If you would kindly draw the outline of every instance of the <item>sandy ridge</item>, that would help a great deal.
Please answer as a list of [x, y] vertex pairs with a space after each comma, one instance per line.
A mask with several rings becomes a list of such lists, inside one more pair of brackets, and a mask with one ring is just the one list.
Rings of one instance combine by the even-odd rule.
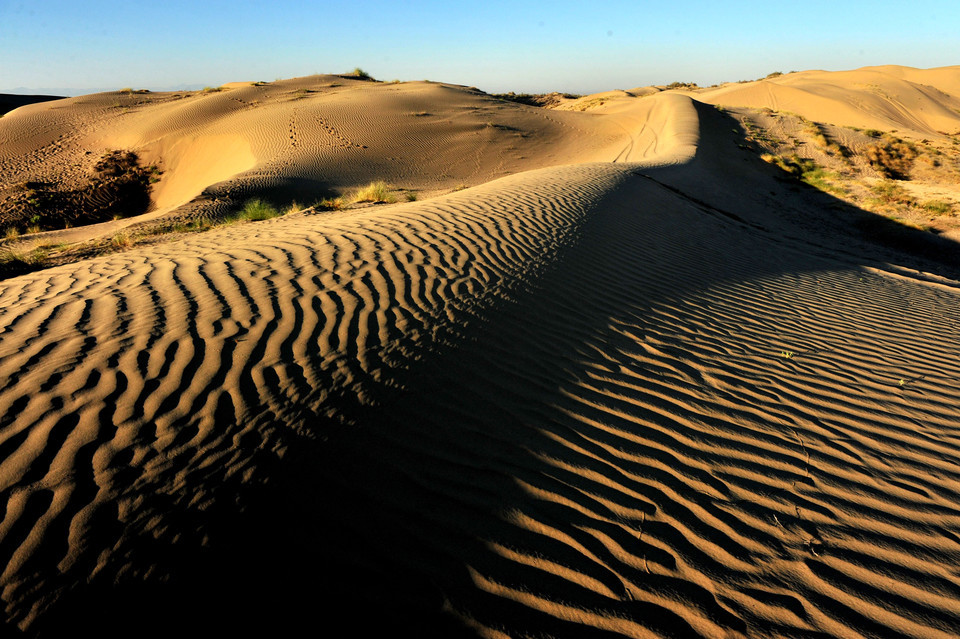
[[109, 637], [149, 614], [157, 635], [174, 631], [189, 619], [198, 630], [288, 632], [315, 617], [352, 619], [361, 634], [377, 634], [371, 609], [429, 636], [880, 636], [947, 637], [960, 625], [960, 441], [959, 291], [853, 258], [847, 237], [818, 234], [771, 211], [765, 198], [783, 188], [752, 163], [729, 161], [723, 121], [675, 93], [609, 106], [602, 150], [608, 160], [525, 172], [433, 200], [331, 215], [300, 215], [226, 229], [5, 280], [0, 286], [0, 483], [7, 506], [0, 527], [1, 586], [9, 625], [39, 633], [98, 622]]

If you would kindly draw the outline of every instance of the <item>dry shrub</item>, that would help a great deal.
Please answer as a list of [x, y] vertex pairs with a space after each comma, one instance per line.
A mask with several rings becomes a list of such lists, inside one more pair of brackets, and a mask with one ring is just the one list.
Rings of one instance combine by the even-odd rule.
[[866, 147], [864, 155], [871, 167], [887, 178], [899, 180], [909, 179], [909, 172], [917, 155], [915, 149], [904, 141], [897, 139], [888, 139]]

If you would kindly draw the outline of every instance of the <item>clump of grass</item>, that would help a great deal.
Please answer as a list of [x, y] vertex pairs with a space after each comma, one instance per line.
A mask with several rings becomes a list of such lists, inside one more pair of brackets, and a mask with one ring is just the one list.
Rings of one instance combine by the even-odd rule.
[[405, 195], [406, 200], [409, 202], [417, 201], [418, 197], [417, 193], [413, 191], [408, 191]]
[[464, 190], [468, 188], [468, 185], [464, 184], [458, 184], [451, 190], [454, 192]]
[[17, 269], [20, 268], [30, 269], [42, 267], [47, 259], [49, 252], [48, 247], [40, 245], [28, 250], [25, 249], [21, 246], [11, 246], [0, 249], [0, 266]]
[[822, 191], [832, 193], [839, 196], [843, 196], [847, 195], [847, 191], [843, 188], [831, 182], [838, 177], [835, 173], [828, 172], [818, 166], [810, 170], [804, 171], [800, 177], [802, 181]]
[[691, 90], [699, 88], [698, 84], [693, 82], [673, 82], [667, 85], [666, 84], [666, 89], [684, 89]]
[[915, 206], [916, 202], [907, 192], [902, 186], [891, 180], [884, 180], [873, 185], [870, 189], [875, 196], [873, 203], [882, 207], [891, 207], [898, 208]]
[[133, 89], [130, 87], [124, 87], [119, 90], [119, 93], [124, 94], [128, 94], [128, 95], [133, 93]]
[[761, 155], [761, 159], [768, 163], [775, 165], [784, 171], [795, 177], [800, 178], [806, 173], [814, 171], [818, 168], [813, 160], [807, 159], [794, 155], [790, 158], [786, 158], [782, 156], [766, 153]]
[[125, 230], [120, 230], [113, 235], [110, 241], [111, 246], [116, 249], [125, 249], [130, 247], [134, 244], [134, 240], [130, 234]]
[[288, 205], [284, 208], [281, 214], [285, 216], [302, 211], [305, 207], [301, 206], [298, 202], [294, 201]]
[[874, 129], [867, 129], [862, 132], [866, 135], [873, 138], [881, 138], [882, 132], [878, 130]]
[[833, 183], [839, 176], [835, 173], [829, 172], [818, 166], [815, 161], [794, 155], [790, 158], [785, 158], [781, 156], [767, 153], [761, 155], [761, 159], [778, 167], [792, 176], [820, 190], [842, 196], [847, 195], [846, 189]]
[[376, 181], [354, 191], [350, 197], [350, 201], [357, 202], [390, 203], [395, 202], [395, 197], [391, 194], [389, 185], [383, 181]]
[[910, 144], [892, 136], [887, 139], [867, 147], [864, 151], [864, 155], [871, 167], [883, 176], [890, 179], [903, 180], [909, 179], [909, 172], [917, 155], [915, 148]]
[[202, 89], [203, 94], [204, 93], [213, 93], [220, 92], [224, 90], [223, 87], [215, 87], [207, 86]]
[[954, 204], [950, 202], [938, 200], [932, 200], [924, 203], [922, 206], [923, 209], [931, 213], [938, 215], [953, 215]]
[[271, 204], [259, 199], [253, 199], [246, 202], [243, 208], [233, 216], [227, 219], [231, 221], [261, 221], [277, 217], [281, 215], [280, 211]]
[[772, 72], [766, 76], [766, 79], [770, 79], [782, 76], [783, 74], [782, 72], [776, 71]]
[[325, 198], [321, 200], [313, 206], [322, 210], [341, 210], [344, 205], [343, 199], [338, 197], [334, 198]]
[[5, 230], [4, 235], [5, 239], [10, 240], [18, 238], [20, 234], [19, 230], [15, 227], [9, 227]]

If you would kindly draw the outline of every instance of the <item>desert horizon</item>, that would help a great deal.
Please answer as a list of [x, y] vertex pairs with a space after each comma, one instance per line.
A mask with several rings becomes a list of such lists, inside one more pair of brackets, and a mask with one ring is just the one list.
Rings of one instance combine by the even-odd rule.
[[54, 638], [87, 629], [102, 637], [233, 634], [479, 637], [954, 637], [960, 624], [960, 66], [885, 66], [796, 71], [705, 87], [682, 81], [595, 93], [491, 93], [452, 82], [379, 80], [362, 70], [167, 92], [131, 88], [57, 99], [1, 95], [0, 134], [0, 565], [1, 635]]

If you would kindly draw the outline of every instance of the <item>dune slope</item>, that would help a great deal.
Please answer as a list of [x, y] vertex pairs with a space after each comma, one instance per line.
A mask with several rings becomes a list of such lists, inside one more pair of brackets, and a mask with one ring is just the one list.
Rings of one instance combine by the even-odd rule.
[[596, 637], [877, 636], [950, 637], [960, 624], [960, 345], [960, 284], [947, 272], [918, 274], [904, 256], [873, 245], [868, 256], [839, 232], [814, 228], [825, 213], [799, 197], [783, 212], [770, 203], [791, 194], [763, 164], [736, 157], [728, 119], [682, 95], [664, 93], [600, 115], [568, 114], [618, 132], [603, 149], [604, 160], [529, 170], [431, 200], [324, 215], [298, 215], [234, 227], [12, 278], [0, 283], [0, 540], [2, 596], [8, 629], [44, 637], [87, 626], [106, 636], [179, 632], [285, 632], [346, 622], [361, 637], [414, 628], [420, 635]]

